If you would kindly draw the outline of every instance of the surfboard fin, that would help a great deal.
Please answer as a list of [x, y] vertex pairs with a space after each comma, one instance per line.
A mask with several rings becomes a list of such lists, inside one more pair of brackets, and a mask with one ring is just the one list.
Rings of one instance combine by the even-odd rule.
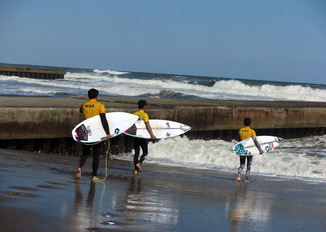
[[124, 132], [131, 135], [136, 135], [137, 131], [137, 128], [135, 124], [133, 124], [129, 129]]

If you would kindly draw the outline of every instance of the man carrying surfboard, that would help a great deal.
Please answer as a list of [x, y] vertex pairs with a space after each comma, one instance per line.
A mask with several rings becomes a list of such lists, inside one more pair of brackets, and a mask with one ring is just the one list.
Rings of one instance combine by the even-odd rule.
[[[239, 132], [240, 141], [250, 138], [253, 138], [254, 142], [260, 153], [261, 154], [263, 154], [263, 151], [258, 144], [255, 137], [256, 137], [256, 132], [252, 129], [251, 128], [251, 120], [250, 118], [246, 118], [245, 117], [244, 122], [245, 127], [240, 129]], [[238, 170], [237, 179], [238, 182], [241, 182], [241, 173], [244, 168], [246, 159], [247, 159], [247, 167], [245, 179], [245, 182], [250, 182], [249, 179], [251, 167], [253, 156], [240, 156], [240, 166]]]
[[[100, 114], [103, 127], [107, 134], [106, 139], [110, 139], [111, 137], [108, 126], [108, 124], [105, 117], [105, 109], [104, 105], [98, 102], [97, 103], [99, 91], [95, 89], [90, 89], [88, 92], [89, 101], [82, 104], [80, 108], [80, 112], [83, 113], [84, 119], [87, 119], [96, 116]], [[81, 178], [82, 167], [83, 167], [90, 153], [91, 146], [93, 150], [92, 175], [92, 180], [95, 181], [99, 180], [97, 176], [97, 172], [99, 164], [99, 160], [101, 145], [101, 143], [98, 143], [94, 145], [87, 145], [83, 144], [83, 149], [82, 154], [79, 161], [79, 166], [77, 170], [76, 177], [77, 179]]]
[[[133, 137], [133, 141], [134, 147], [135, 152], [134, 157], [135, 175], [139, 174], [142, 170], [141, 165], [145, 159], [148, 153], [148, 140], [141, 138]], [[152, 129], [149, 122], [149, 117], [147, 113], [145, 112], [147, 108], [147, 102], [144, 100], [139, 100], [138, 102], [138, 106], [139, 110], [133, 114], [139, 116], [139, 120], [143, 120], [146, 126], [146, 128], [150, 135], [152, 140], [156, 139], [156, 137], [153, 133]], [[140, 148], [141, 146], [142, 151], [143, 153], [139, 160]]]

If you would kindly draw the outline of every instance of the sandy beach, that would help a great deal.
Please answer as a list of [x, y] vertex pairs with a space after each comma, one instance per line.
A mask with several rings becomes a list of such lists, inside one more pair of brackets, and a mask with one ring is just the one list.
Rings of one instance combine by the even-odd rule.
[[[109, 159], [108, 177], [103, 183], [91, 183], [91, 157], [86, 163], [81, 180], [76, 182], [74, 178], [78, 157], [36, 153], [1, 149], [0, 154], [0, 207], [1, 211], [0, 226], [2, 231], [24, 231], [28, 232], [47, 231], [326, 231], [326, 200], [325, 196], [326, 184], [301, 181], [255, 175], [251, 183], [236, 183], [235, 174], [215, 171], [163, 166], [144, 163], [142, 175], [134, 177], [133, 172], [133, 165], [129, 162]], [[99, 172], [103, 178], [105, 172], [104, 157], [102, 157]]]

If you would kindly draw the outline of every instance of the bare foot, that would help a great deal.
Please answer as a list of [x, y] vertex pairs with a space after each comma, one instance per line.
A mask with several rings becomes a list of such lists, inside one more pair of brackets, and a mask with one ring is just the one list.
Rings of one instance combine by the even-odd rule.
[[141, 164], [138, 162], [136, 165], [137, 168], [139, 172], [142, 172], [142, 170], [140, 166]]
[[251, 182], [246, 178], [245, 181], [247, 183]]
[[76, 179], [80, 179], [81, 177], [82, 168], [81, 170], [80, 166], [77, 170], [76, 177]]
[[135, 170], [135, 175], [141, 174], [140, 173], [136, 168]]
[[92, 181], [94, 182], [96, 182], [100, 179], [98, 177], [94, 176], [93, 175]]
[[239, 173], [237, 176], [237, 182], [241, 182], [241, 178]]

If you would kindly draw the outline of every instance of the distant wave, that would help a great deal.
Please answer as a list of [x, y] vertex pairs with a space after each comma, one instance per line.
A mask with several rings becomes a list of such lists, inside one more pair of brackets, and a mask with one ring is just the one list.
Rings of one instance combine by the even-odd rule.
[[240, 81], [236, 80], [230, 80], [226, 81], [222, 80], [215, 83], [212, 88], [216, 89], [217, 92], [229, 94], [249, 96], [258, 97], [262, 97], [267, 99], [269, 98], [275, 100], [284, 100], [307, 101], [326, 101], [326, 89], [319, 89], [298, 85], [293, 85], [279, 86], [268, 84], [251, 86], [247, 85]]
[[167, 90], [163, 90], [161, 91], [160, 91], [158, 95], [157, 96], [157, 97], [164, 98], [173, 98], [178, 99], [182, 98], [184, 99], [199, 98], [193, 95], [189, 95], [181, 93], [171, 91]]
[[42, 96], [50, 96], [59, 97], [73, 95], [87, 95], [88, 88], [97, 88], [100, 92], [100, 96], [118, 96], [170, 98], [195, 98], [210, 99], [233, 100], [259, 100], [272, 101], [276, 100], [293, 101], [309, 101], [326, 102], [326, 86], [322, 85], [306, 85], [277, 82], [242, 80], [219, 78], [188, 76], [180, 76], [164, 74], [121, 72], [109, 70], [80, 70], [76, 69], [66, 73], [65, 78], [60, 80], [49, 80], [25, 78], [13, 76], [1, 76], [0, 83], [4, 88], [0, 91], [0, 95]]
[[105, 74], [105, 73], [113, 75], [118, 75], [127, 74], [128, 72], [115, 71], [109, 70], [104, 70], [94, 69], [93, 71], [94, 73]]

